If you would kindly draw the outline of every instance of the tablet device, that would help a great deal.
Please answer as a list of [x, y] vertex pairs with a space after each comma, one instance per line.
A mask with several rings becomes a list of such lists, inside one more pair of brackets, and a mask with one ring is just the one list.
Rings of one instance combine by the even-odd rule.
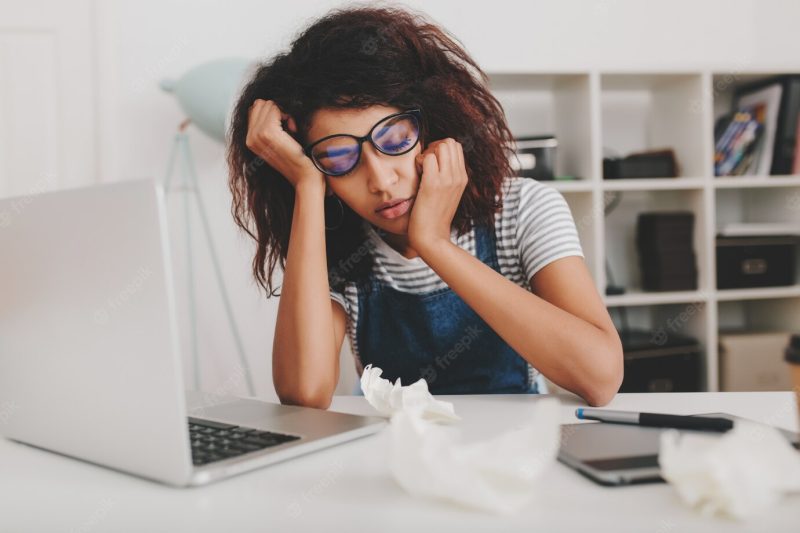
[[[660, 434], [667, 428], [597, 422], [562, 425], [562, 436], [558, 459], [599, 484], [610, 486], [664, 481], [660, 474], [658, 459], [660, 444]], [[800, 436], [789, 431], [778, 428], [797, 448]], [[742, 418], [724, 413], [712, 413], [703, 415], [730, 419], [734, 421]]]

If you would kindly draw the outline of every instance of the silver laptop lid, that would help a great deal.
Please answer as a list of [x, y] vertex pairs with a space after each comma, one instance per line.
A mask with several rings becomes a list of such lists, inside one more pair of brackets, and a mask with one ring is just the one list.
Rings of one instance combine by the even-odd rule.
[[192, 472], [175, 314], [163, 192], [153, 180], [116, 183], [0, 200], [0, 213], [5, 213], [0, 233], [0, 404], [11, 406], [0, 425], [0, 433], [12, 439], [168, 483], [183, 484]]

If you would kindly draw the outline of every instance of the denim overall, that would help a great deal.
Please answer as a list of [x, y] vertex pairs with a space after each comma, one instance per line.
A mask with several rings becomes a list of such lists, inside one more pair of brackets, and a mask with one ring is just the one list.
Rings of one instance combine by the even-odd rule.
[[[538, 382], [529, 378], [528, 363], [516, 352], [450, 288], [446, 287], [422, 294], [416, 294], [400, 291], [370, 275], [358, 288], [359, 309], [356, 330], [358, 349], [363, 366], [370, 364], [383, 370], [382, 377], [393, 382], [400, 377], [402, 385], [409, 385], [424, 377], [432, 394], [539, 393]], [[475, 225], [476, 254], [478, 259], [499, 273], [494, 229]], [[358, 382], [353, 393], [363, 394]]]

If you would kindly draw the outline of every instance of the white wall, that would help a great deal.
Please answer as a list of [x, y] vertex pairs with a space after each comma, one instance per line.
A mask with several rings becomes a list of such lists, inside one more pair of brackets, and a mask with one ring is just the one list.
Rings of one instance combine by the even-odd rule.
[[[407, 1], [410, 6], [422, 9], [458, 36], [486, 71], [611, 69], [618, 70], [676, 70], [708, 67], [734, 70], [760, 67], [797, 68], [800, 62], [790, 38], [800, 17], [800, 2], [785, 0], [671, 0], [667, 1], [617, 0], [494, 0], [490, 8], [478, 9], [459, 0]], [[92, 3], [94, 77], [86, 80], [87, 88], [96, 94], [96, 181], [106, 181], [163, 175], [172, 137], [182, 117], [176, 103], [156, 85], [162, 77], [176, 77], [197, 63], [223, 56], [267, 57], [286, 46], [309, 19], [345, 3], [319, 0], [302, 2], [149, 0], [137, 2], [114, 1]], [[277, 299], [265, 300], [249, 276], [252, 245], [238, 234], [231, 220], [222, 147], [192, 129], [193, 148], [224, 271], [254, 373], [259, 397], [275, 398], [271, 377], [270, 354]], [[236, 358], [208, 261], [199, 260], [201, 350], [205, 390], [244, 394], [244, 385], [236, 376]], [[345, 349], [341, 392], [350, 390], [353, 382], [352, 361]], [[1, 3], [2, 9], [18, 9], [23, 0]]]

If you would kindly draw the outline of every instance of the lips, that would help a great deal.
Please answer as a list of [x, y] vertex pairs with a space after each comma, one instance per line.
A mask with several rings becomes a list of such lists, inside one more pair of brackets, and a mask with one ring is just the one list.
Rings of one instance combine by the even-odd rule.
[[408, 212], [415, 198], [413, 197], [399, 201], [387, 202], [383, 208], [376, 210], [377, 215], [385, 219], [394, 219], [402, 216], [407, 212]]
[[375, 211], [378, 212], [388, 208], [390, 208], [403, 202], [409, 199], [410, 198], [405, 198], [407, 199], [398, 199], [385, 202], [379, 206], [377, 207]]

